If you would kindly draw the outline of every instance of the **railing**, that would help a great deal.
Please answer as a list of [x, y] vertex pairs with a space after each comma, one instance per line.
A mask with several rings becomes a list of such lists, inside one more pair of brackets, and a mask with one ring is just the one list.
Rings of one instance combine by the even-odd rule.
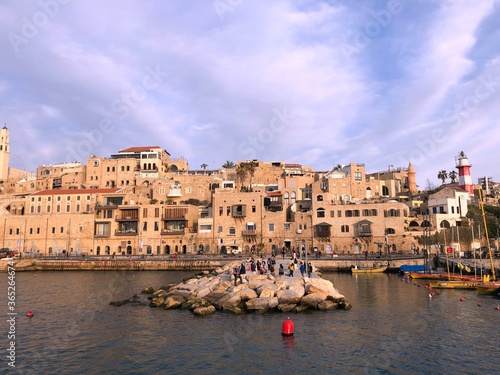
[[120, 236], [135, 236], [137, 235], [137, 231], [133, 229], [128, 229], [126, 230], [117, 230], [115, 231], [115, 235]]
[[185, 229], [163, 229], [162, 231], [161, 229], [161, 234], [164, 235], [181, 235], [185, 234]]
[[243, 236], [256, 236], [257, 234], [257, 230], [243, 230], [242, 233]]

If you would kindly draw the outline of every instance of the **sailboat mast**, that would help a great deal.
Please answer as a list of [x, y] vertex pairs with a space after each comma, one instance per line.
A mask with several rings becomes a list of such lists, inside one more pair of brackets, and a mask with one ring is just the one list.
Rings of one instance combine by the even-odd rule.
[[485, 231], [486, 242], [488, 250], [491, 266], [492, 279], [496, 281], [495, 271], [492, 253], [489, 239], [488, 235], [488, 231], [486, 223], [486, 219], [485, 214], [484, 207], [482, 199], [482, 190], [483, 189], [479, 188], [479, 200], [481, 208], [483, 220]]

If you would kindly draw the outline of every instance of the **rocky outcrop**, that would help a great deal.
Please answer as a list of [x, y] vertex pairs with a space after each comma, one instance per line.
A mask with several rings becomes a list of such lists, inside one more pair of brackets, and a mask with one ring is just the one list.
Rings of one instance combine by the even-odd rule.
[[218, 268], [211, 272], [207, 271], [198, 273], [195, 277], [185, 280], [179, 284], [161, 288], [155, 291], [152, 287], [146, 288], [142, 293], [149, 293], [150, 307], [161, 307], [165, 309], [183, 308], [191, 310], [193, 314], [202, 316], [215, 313], [217, 311], [224, 311], [239, 314], [252, 311], [259, 312], [275, 311], [284, 312], [301, 312], [309, 309], [318, 310], [349, 309], [351, 305], [346, 301], [344, 296], [338, 292], [330, 281], [319, 278], [308, 278], [279, 276], [250, 274], [242, 275], [243, 282], [235, 286], [232, 270], [236, 264], [232, 263]]

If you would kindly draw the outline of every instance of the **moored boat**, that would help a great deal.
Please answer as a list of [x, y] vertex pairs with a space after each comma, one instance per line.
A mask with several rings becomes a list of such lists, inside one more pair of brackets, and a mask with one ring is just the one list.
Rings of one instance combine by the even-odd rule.
[[498, 281], [492, 281], [488, 282], [481, 282], [476, 285], [476, 289], [479, 293], [484, 294], [493, 294], [495, 290], [497, 290], [500, 286], [500, 282]]
[[351, 271], [353, 274], [366, 273], [382, 273], [386, 271], [387, 267], [387, 265], [384, 266], [371, 268], [352, 268]]
[[468, 281], [458, 280], [454, 280], [452, 281], [442, 281], [431, 283], [430, 286], [435, 289], [465, 289], [472, 290], [476, 289], [476, 286], [481, 282], [477, 281]]

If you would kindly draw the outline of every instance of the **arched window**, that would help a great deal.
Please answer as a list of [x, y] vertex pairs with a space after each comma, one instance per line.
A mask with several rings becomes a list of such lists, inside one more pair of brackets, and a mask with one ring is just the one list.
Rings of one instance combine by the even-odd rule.
[[294, 204], [296, 200], [296, 194], [293, 190], [291, 193], [290, 204]]
[[320, 218], [324, 218], [325, 216], [325, 209], [323, 208], [318, 208], [317, 211], [317, 217]]
[[289, 194], [290, 193], [286, 192], [284, 194], [284, 204], [287, 205], [289, 204]]
[[385, 196], [389, 196], [389, 190], [387, 186], [382, 186], [382, 195]]
[[317, 201], [323, 201], [323, 196], [321, 195], [317, 195]]
[[386, 234], [394, 234], [396, 233], [394, 229], [392, 228], [386, 228]]

